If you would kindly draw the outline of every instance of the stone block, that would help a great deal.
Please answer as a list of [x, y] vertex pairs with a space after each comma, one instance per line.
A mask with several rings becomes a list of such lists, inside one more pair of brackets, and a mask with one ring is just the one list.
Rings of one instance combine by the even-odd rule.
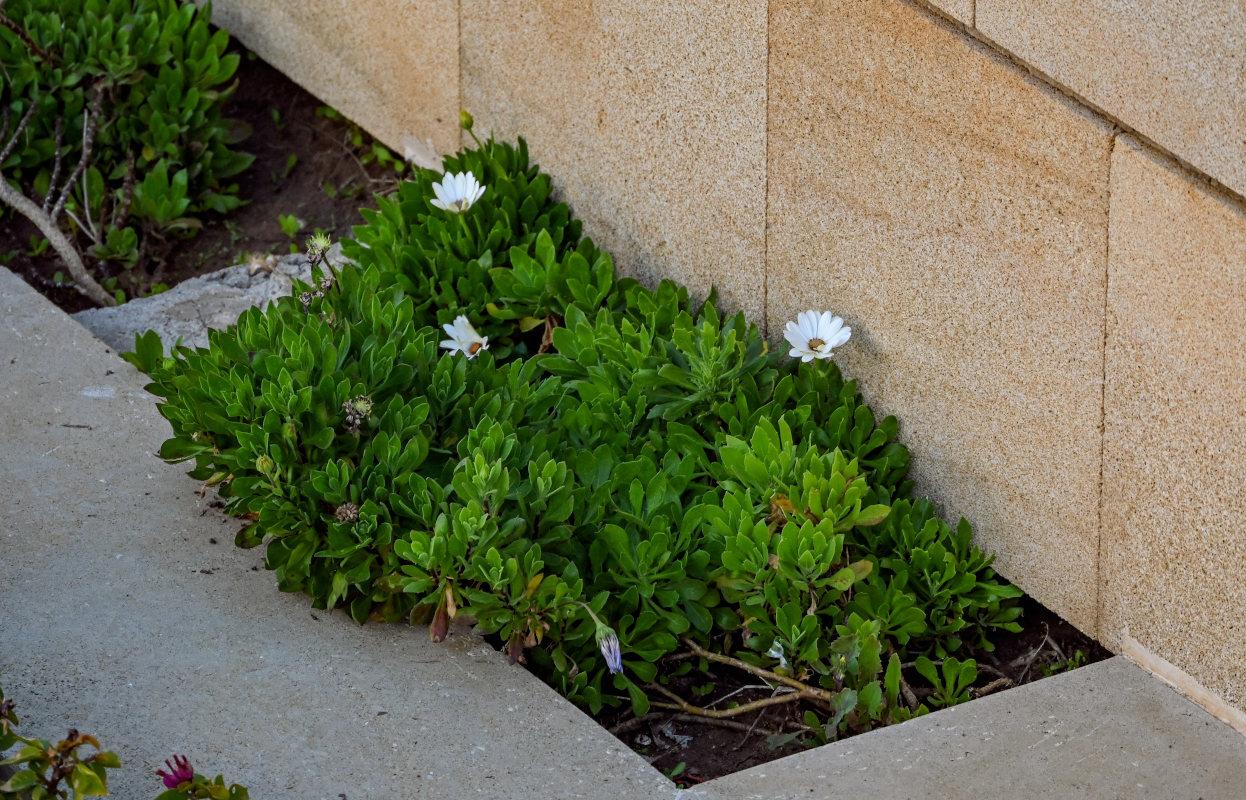
[[970, 26], [974, 25], [975, 0], [926, 0], [929, 5], [939, 10], [960, 22]]
[[1213, 0], [1197, 3], [1160, 0], [1044, 0], [976, 0], [976, 25], [984, 34], [1058, 82], [1239, 193], [1246, 193], [1246, 90], [1246, 5], [1237, 0]]
[[[294, 281], [311, 282], [312, 269], [304, 255], [295, 254], [282, 257], [270, 256], [191, 278], [162, 293], [143, 298], [136, 298], [118, 306], [89, 309], [73, 314], [73, 318], [106, 344], [120, 352], [134, 350], [136, 335], [153, 329], [161, 338], [167, 355], [177, 343], [193, 348], [208, 347], [208, 329], [223, 329], [235, 323], [240, 315], [254, 306], [265, 308], [280, 298], [291, 294]], [[330, 263], [336, 267], [350, 261], [341, 256], [340, 243], [333, 245], [328, 255]]]
[[[977, 797], [1037, 798], [1063, 796], [1087, 800], [1170, 797], [1239, 800], [1246, 761], [1246, 740], [1121, 656], [1086, 667], [751, 768], [710, 782], [721, 800], [808, 800], [812, 798], [864, 797], [894, 800], [960, 800]], [[684, 800], [712, 800], [697, 787], [684, 795]]]
[[462, 104], [475, 115], [477, 132], [509, 139], [524, 135], [536, 160], [552, 174], [556, 189], [585, 223], [585, 232], [613, 254], [620, 269], [651, 284], [662, 278], [673, 278], [704, 294], [715, 283], [725, 304], [761, 320], [765, 291], [766, 1], [724, 2], [713, 0], [608, 3], [482, 1], [462, 4]]
[[1118, 142], [1113, 155], [1106, 373], [1103, 510], [1102, 629], [1106, 643], [1114, 647], [1122, 630], [1238, 707], [1246, 708], [1246, 610], [1246, 520], [1242, 492], [1246, 482], [1246, 214], [1241, 207], [1192, 182], [1187, 174], [1125, 136]]
[[372, 0], [362, 3], [345, 0], [216, 0], [213, 4], [213, 21], [327, 104], [336, 109], [408, 159], [425, 166], [440, 166], [440, 156], [458, 149], [458, 3], [453, 0]]
[[901, 438], [912, 450], [919, 491], [932, 497], [946, 516], [968, 518], [1002, 573], [1085, 631], [1095, 631], [1107, 190], [1110, 129], [929, 14], [905, 2], [836, 0], [819, 3], [774, 2], [771, 7], [768, 317], [772, 337], [802, 309], [832, 309], [853, 326], [853, 338], [835, 356], [848, 376], [861, 379], [867, 401], [902, 420]]

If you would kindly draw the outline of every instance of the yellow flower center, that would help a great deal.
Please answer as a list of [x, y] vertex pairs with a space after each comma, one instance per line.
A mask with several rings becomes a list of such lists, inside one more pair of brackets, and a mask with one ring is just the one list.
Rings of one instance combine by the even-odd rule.
[[480, 350], [482, 346], [480, 342], [472, 342], [469, 346], [468, 350], [470, 354], [474, 356]]
[[811, 350], [819, 350], [825, 346], [826, 342], [819, 338], [811, 338], [808, 343]]

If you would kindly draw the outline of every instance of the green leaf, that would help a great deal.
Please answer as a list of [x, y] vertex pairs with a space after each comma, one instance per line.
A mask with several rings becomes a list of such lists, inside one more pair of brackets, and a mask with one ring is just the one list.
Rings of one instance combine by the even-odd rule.
[[28, 788], [38, 783], [38, 775], [33, 769], [27, 769], [18, 772], [11, 777], [8, 781], [0, 785], [0, 793], [19, 793]]
[[85, 796], [100, 796], [109, 794], [104, 779], [94, 770], [86, 764], [76, 764], [69, 778], [69, 782], [76, 800]]
[[855, 522], [858, 527], [869, 527], [881, 524], [888, 516], [891, 510], [889, 506], [883, 505], [871, 505], [861, 510], [856, 517]]
[[845, 591], [849, 589], [859, 580], [857, 572], [852, 567], [845, 567], [834, 573], [828, 581], [831, 586], [841, 591]]

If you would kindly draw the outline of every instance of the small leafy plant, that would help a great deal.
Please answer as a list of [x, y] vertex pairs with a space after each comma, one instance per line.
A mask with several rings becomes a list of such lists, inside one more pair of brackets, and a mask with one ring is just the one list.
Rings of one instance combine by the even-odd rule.
[[[19, 722], [13, 701], [6, 698], [0, 687], [0, 799], [7, 800], [64, 800], [107, 795], [107, 770], [120, 767], [120, 761], [114, 753], [103, 750], [95, 737], [70, 728], [65, 739], [58, 742], [25, 737], [14, 731]], [[174, 764], [167, 760], [168, 772], [157, 770], [167, 790], [159, 795], [155, 800], [249, 800], [247, 789], [237, 785], [226, 786], [221, 775], [211, 780], [195, 774], [186, 756], [174, 756]], [[20, 748], [13, 755], [3, 756], [15, 747]]]
[[0, 171], [7, 180], [4, 200], [33, 220], [56, 246], [75, 277], [101, 303], [106, 299], [82, 265], [81, 255], [101, 267], [105, 262], [125, 271], [162, 255], [171, 239], [196, 233], [203, 213], [229, 211], [241, 205], [237, 185], [228, 180], [251, 164], [252, 157], [232, 150], [247, 132], [221, 116], [221, 106], [234, 90], [229, 84], [240, 58], [227, 52], [228, 33], [209, 30], [210, 7], [168, 0], [8, 0], [0, 16]]
[[[317, 607], [345, 609], [356, 621], [408, 619], [442, 641], [454, 620], [468, 620], [565, 695], [593, 711], [626, 703], [637, 716], [655, 709], [722, 717], [776, 704], [799, 703], [808, 710], [794, 737], [823, 741], [927, 712], [909, 683], [927, 681], [933, 706], [961, 702], [975, 668], [948, 655], [966, 648], [989, 649], [991, 629], [1018, 630], [1017, 590], [997, 578], [964, 522], [954, 528], [935, 517], [929, 501], [914, 498], [895, 418], [877, 419], [829, 357], [850, 335], [836, 316], [811, 312], [789, 327], [792, 360], [773, 350], [755, 326], [666, 280], [652, 289], [615, 273], [610, 256], [585, 237], [525, 148], [476, 139], [476, 147], [446, 159], [444, 175], [422, 169], [370, 212], [344, 249], [358, 264], [335, 271], [319, 256], [328, 242], [312, 242], [313, 283], [266, 310], [246, 312], [233, 329], [211, 333], [208, 349], [179, 348], [167, 359], [155, 333], [141, 336], [130, 359], [147, 373], [173, 431], [160, 456], [193, 463], [191, 475], [218, 489], [229, 512], [250, 522], [235, 539], [243, 547], [261, 546], [282, 590], [307, 592]], [[670, 689], [658, 665], [670, 658], [730, 666], [786, 691], [723, 711], [698, 707]], [[944, 673], [904, 672], [905, 659], [940, 658]]]

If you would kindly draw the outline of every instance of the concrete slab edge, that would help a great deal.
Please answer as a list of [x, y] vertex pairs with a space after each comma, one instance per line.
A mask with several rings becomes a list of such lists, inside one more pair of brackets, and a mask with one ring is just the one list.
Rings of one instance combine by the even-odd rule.
[[1200, 683], [1192, 676], [1147, 648], [1130, 636], [1127, 626], [1120, 636], [1122, 654], [1139, 666], [1238, 732], [1246, 736], [1246, 713], [1232, 706], [1225, 700]]

